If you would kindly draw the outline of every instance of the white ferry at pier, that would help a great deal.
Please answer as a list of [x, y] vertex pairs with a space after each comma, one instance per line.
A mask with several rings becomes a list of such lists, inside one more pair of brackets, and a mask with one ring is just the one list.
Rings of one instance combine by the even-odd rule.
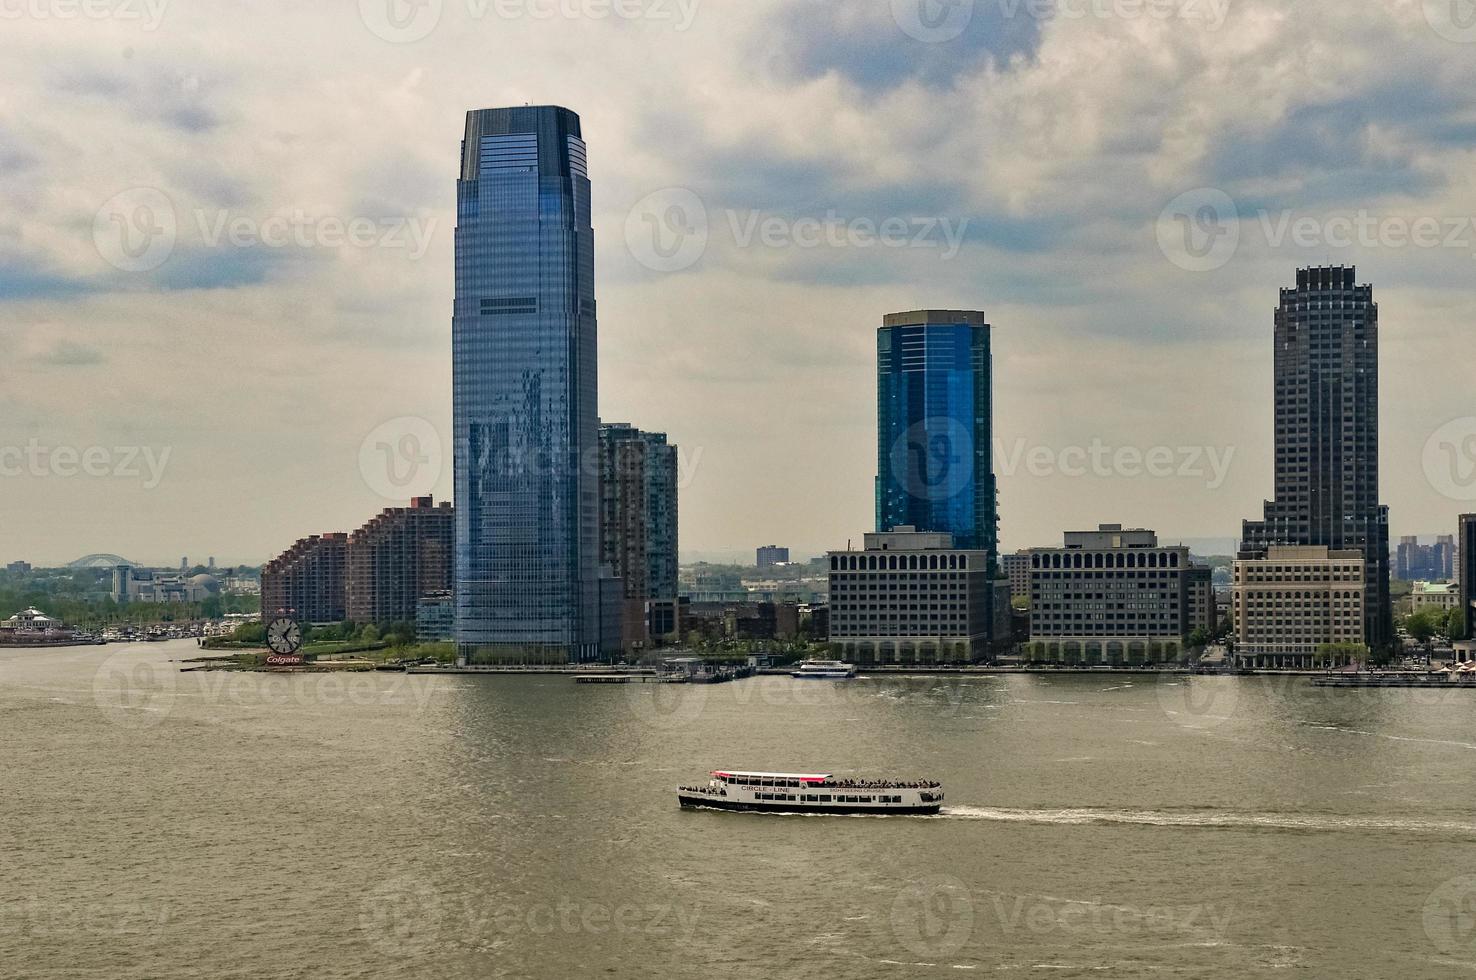
[[941, 783], [931, 780], [837, 779], [830, 773], [786, 773], [721, 770], [712, 772], [706, 786], [679, 787], [678, 796], [681, 807], [765, 812], [843, 814], [938, 814], [944, 800]]
[[811, 660], [800, 663], [797, 669], [791, 673], [791, 677], [806, 679], [848, 679], [856, 676], [856, 669], [853, 665], [838, 661]]

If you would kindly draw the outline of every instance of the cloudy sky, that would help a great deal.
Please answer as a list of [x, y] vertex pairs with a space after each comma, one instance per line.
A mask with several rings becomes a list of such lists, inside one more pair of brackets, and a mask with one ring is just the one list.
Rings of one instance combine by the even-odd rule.
[[1063, 529], [1110, 521], [1154, 527], [1169, 538], [1233, 537], [1271, 489], [1271, 310], [1299, 264], [1356, 263], [1382, 310], [1382, 486], [1396, 534], [1447, 532], [1476, 495], [1472, 335], [1476, 322], [1476, 5], [1467, 0], [517, 0], [0, 0], [0, 559], [56, 563], [97, 551], [144, 561], [260, 562], [305, 533], [348, 528], [412, 492], [450, 496], [450, 332], [454, 183], [465, 110], [526, 103], [566, 105], [582, 115], [595, 191], [602, 417], [665, 431], [683, 448], [682, 552], [714, 556], [777, 541], [808, 554], [843, 545], [870, 527], [875, 463], [874, 333], [883, 313], [924, 307], [985, 309], [994, 326], [996, 446], [1005, 548], [1052, 543]]

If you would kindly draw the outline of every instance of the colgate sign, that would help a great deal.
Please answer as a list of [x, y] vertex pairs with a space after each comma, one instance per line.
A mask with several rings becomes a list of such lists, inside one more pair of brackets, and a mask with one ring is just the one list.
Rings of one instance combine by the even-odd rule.
[[266, 658], [266, 666], [295, 666], [302, 665], [304, 661], [302, 656], [294, 655], [271, 655]]

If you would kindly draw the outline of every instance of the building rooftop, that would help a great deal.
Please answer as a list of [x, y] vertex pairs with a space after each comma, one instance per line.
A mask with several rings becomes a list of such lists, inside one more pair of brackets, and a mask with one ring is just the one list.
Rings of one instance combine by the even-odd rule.
[[964, 324], [979, 326], [989, 326], [985, 314], [981, 311], [947, 310], [916, 310], [885, 315], [882, 329], [903, 326], [947, 325]]

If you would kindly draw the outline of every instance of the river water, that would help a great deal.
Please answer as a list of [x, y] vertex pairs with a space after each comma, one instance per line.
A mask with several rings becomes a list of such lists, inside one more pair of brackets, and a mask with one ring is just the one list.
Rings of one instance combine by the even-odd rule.
[[[1135, 678], [1106, 675], [887, 678], [834, 683], [762, 677], [714, 687], [576, 685], [568, 677], [287, 676], [177, 672], [194, 641], [0, 654], [0, 976], [76, 978], [243, 977], [747, 977], [1144, 976], [1470, 977], [1476, 957], [1476, 692], [1316, 690], [1302, 678]], [[774, 816], [679, 810], [672, 789], [717, 767], [938, 777], [949, 800], [940, 817]]]

